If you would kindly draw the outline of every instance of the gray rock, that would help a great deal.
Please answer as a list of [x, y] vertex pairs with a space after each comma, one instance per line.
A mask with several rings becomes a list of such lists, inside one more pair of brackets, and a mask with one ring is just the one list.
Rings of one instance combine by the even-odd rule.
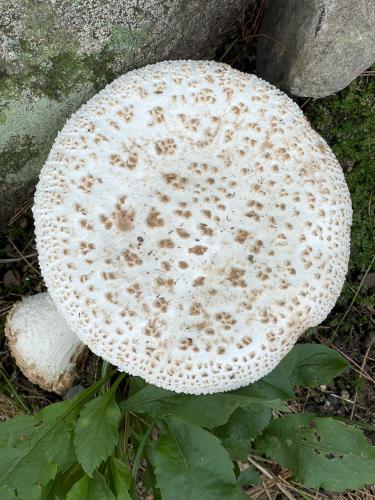
[[257, 52], [257, 72], [260, 76], [295, 95], [308, 97], [323, 97], [336, 92], [345, 87], [364, 70], [375, 62], [375, 0], [275, 0], [270, 2], [261, 24], [260, 33], [267, 36], [259, 37]]
[[54, 139], [69, 115], [90, 97], [119, 75], [133, 68], [164, 59], [195, 58], [211, 58], [225, 31], [236, 21], [243, 8], [255, 0], [77, 0], [70, 2], [63, 0], [0, 0], [0, 231], [14, 208], [27, 196], [34, 185]]

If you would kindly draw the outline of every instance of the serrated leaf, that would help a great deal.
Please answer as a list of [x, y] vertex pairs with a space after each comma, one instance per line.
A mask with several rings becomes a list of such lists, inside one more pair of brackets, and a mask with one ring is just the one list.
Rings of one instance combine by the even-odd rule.
[[242, 487], [246, 487], [250, 485], [257, 485], [262, 483], [260, 474], [254, 467], [250, 466], [242, 471], [238, 477], [237, 480], [238, 485]]
[[110, 484], [112, 489], [116, 496], [116, 500], [131, 500], [131, 495], [130, 497], [129, 491], [131, 487], [131, 474], [129, 469], [127, 465], [122, 461], [116, 457], [112, 457], [110, 463]]
[[21, 416], [0, 425], [0, 481], [0, 485], [6, 485], [13, 491], [17, 490], [17, 498], [27, 500], [40, 499], [43, 489], [56, 475], [58, 471], [65, 471], [76, 459], [71, 443], [73, 424], [80, 409], [88, 397], [92, 396], [100, 386], [104, 384], [112, 375], [112, 372], [78, 395], [74, 400], [61, 402], [52, 404], [42, 410], [36, 416]]
[[296, 415], [288, 415], [274, 420], [256, 442], [256, 448], [263, 452], [277, 462], [293, 471], [295, 480], [311, 488], [323, 488], [327, 490], [340, 492], [346, 489], [359, 489], [375, 481], [375, 448], [370, 446], [362, 432], [354, 426], [350, 426], [331, 418], [317, 417], [309, 412]]
[[164, 425], [161, 425], [161, 436], [153, 446], [151, 457], [154, 465], [157, 484], [161, 491], [163, 500], [216, 500], [220, 498], [227, 500], [238, 500], [243, 498], [242, 492], [236, 483], [236, 479], [233, 470], [233, 464], [218, 438], [204, 430], [172, 417], [168, 417]]
[[67, 500], [116, 500], [116, 498], [106, 483], [104, 477], [97, 471], [95, 471], [92, 477], [85, 475], [76, 483], [68, 493]]
[[256, 397], [240, 394], [236, 391], [200, 396], [180, 394], [170, 391], [149, 384], [120, 405], [122, 409], [142, 414], [147, 413], [156, 419], [162, 419], [168, 416], [173, 416], [195, 425], [210, 428], [216, 427], [227, 422], [230, 416], [236, 408], [247, 406], [250, 404], [266, 406], [284, 411], [289, 411], [282, 401], [277, 399], [270, 400], [260, 396]]
[[271, 419], [272, 413], [270, 409], [266, 407], [257, 405], [250, 405], [244, 408], [239, 408], [235, 410], [226, 424], [215, 429], [214, 430], [215, 435], [219, 437], [230, 454], [232, 459], [244, 459], [247, 457], [251, 443], [251, 439], [258, 437], [267, 426]]
[[120, 410], [115, 400], [115, 390], [111, 390], [87, 403], [81, 411], [75, 429], [74, 444], [78, 460], [81, 464], [87, 475], [92, 476], [94, 469], [110, 456], [114, 449], [119, 437], [119, 432], [118, 427], [121, 416]]
[[12, 490], [17, 490], [20, 497], [36, 498], [40, 497], [41, 488], [54, 478], [59, 468], [67, 467], [71, 461], [70, 446], [72, 423], [71, 417], [72, 401], [64, 401], [49, 406], [28, 420], [24, 418], [6, 426], [7, 431], [13, 432], [8, 438], [8, 446], [0, 448], [0, 483], [8, 485]]

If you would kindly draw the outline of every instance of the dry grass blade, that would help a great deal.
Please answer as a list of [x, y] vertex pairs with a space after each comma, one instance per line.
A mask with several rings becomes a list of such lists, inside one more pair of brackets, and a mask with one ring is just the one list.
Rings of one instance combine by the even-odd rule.
[[357, 364], [354, 360], [343, 351], [331, 343], [323, 339], [319, 336], [317, 335], [318, 340], [322, 343], [335, 350], [340, 354], [346, 359], [347, 359], [352, 366], [352, 369], [362, 376], [362, 377], [375, 384], [375, 379], [370, 376], [367, 372], [363, 370], [362, 372], [361, 367], [361, 366]]
[[297, 58], [296, 54], [292, 51], [292, 49], [282, 42], [274, 37], [270, 35], [262, 33], [256, 33], [258, 34], [251, 35], [245, 38], [245, 40], [252, 38], [256, 38], [261, 37], [269, 39], [278, 44], [295, 59], [297, 59]]
[[340, 320], [338, 324], [333, 333], [334, 337], [338, 332], [342, 324], [346, 318], [350, 311], [363, 285], [365, 279], [373, 265], [375, 261], [375, 255], [374, 255], [369, 264], [369, 265], [366, 270], [364, 275], [361, 280], [355, 294], [354, 294], [353, 298], [341, 319]]
[[18, 219], [20, 217], [31, 208], [33, 204], [33, 200], [29, 200], [23, 204], [17, 211], [14, 215], [9, 221], [8, 224], [8, 226], [10, 226], [15, 223]]
[[[267, 479], [271, 481], [271, 484], [273, 484], [290, 500], [295, 500], [295, 498], [286, 488], [279, 480], [278, 477], [277, 477], [262, 466], [250, 456], [249, 456], [247, 460], [252, 465], [262, 473]], [[268, 492], [266, 484], [266, 482], [263, 482], [266, 492]], [[255, 498], [253, 493], [251, 497]]]
[[0, 316], [7, 314], [9, 310], [13, 307], [13, 303], [8, 305], [7, 305], [4, 307], [0, 309]]
[[[363, 378], [362, 377], [367, 360], [370, 352], [375, 343], [375, 334], [370, 341], [363, 360], [360, 371], [359, 378]], [[350, 416], [351, 421], [353, 418], [356, 405], [358, 396], [358, 389], [356, 389], [352, 408]]]
[[37, 275], [41, 276], [40, 272], [33, 266], [33, 263], [26, 259], [28, 258], [22, 254], [22, 253], [15, 244], [12, 240], [12, 239], [8, 237], [8, 240], [9, 242], [20, 257], [20, 259], [24, 261], [27, 265], [27, 267], [31, 267]]
[[0, 422], [6, 421], [7, 420], [16, 416], [20, 413], [19, 407], [14, 403], [12, 399], [4, 394], [0, 394]]
[[[14, 258], [0, 259], [0, 264], [5, 264], [17, 262], [27, 259], [37, 256], [37, 252], [33, 252], [33, 253], [27, 255], [23, 255], [17, 258]], [[26, 261], [27, 263], [27, 260]]]

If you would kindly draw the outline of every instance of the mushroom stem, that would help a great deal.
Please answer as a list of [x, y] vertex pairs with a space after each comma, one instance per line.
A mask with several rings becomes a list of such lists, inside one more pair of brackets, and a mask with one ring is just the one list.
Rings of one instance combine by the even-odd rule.
[[5, 327], [5, 332], [12, 355], [17, 365], [28, 379], [33, 383], [39, 385], [42, 389], [55, 392], [61, 395], [72, 385], [75, 378], [78, 363], [82, 358], [85, 346], [68, 327], [65, 321], [56, 308], [48, 292], [24, 298], [22, 301], [16, 303], [8, 314]]

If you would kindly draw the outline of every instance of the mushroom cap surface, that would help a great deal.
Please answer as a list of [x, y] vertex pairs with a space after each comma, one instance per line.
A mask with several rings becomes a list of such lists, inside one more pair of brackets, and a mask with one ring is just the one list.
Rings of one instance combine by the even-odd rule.
[[42, 293], [25, 298], [21, 301], [16, 303], [7, 316], [5, 331], [12, 356], [23, 373], [31, 382], [38, 385], [45, 390], [53, 391], [61, 395], [71, 386], [75, 378], [77, 363], [84, 350], [85, 346], [68, 327], [63, 317], [59, 314], [48, 293]]
[[272, 370], [305, 330], [324, 321], [341, 291], [347, 269], [350, 242], [351, 204], [342, 169], [324, 140], [313, 130], [296, 104], [278, 89], [253, 75], [241, 73], [224, 64], [206, 61], [170, 61], [144, 67], [116, 79], [72, 116], [58, 136], [40, 176], [35, 197], [34, 213], [40, 266], [52, 298], [73, 331], [94, 352], [118, 367], [151, 383], [174, 391], [200, 394], [230, 390], [254, 382]]

